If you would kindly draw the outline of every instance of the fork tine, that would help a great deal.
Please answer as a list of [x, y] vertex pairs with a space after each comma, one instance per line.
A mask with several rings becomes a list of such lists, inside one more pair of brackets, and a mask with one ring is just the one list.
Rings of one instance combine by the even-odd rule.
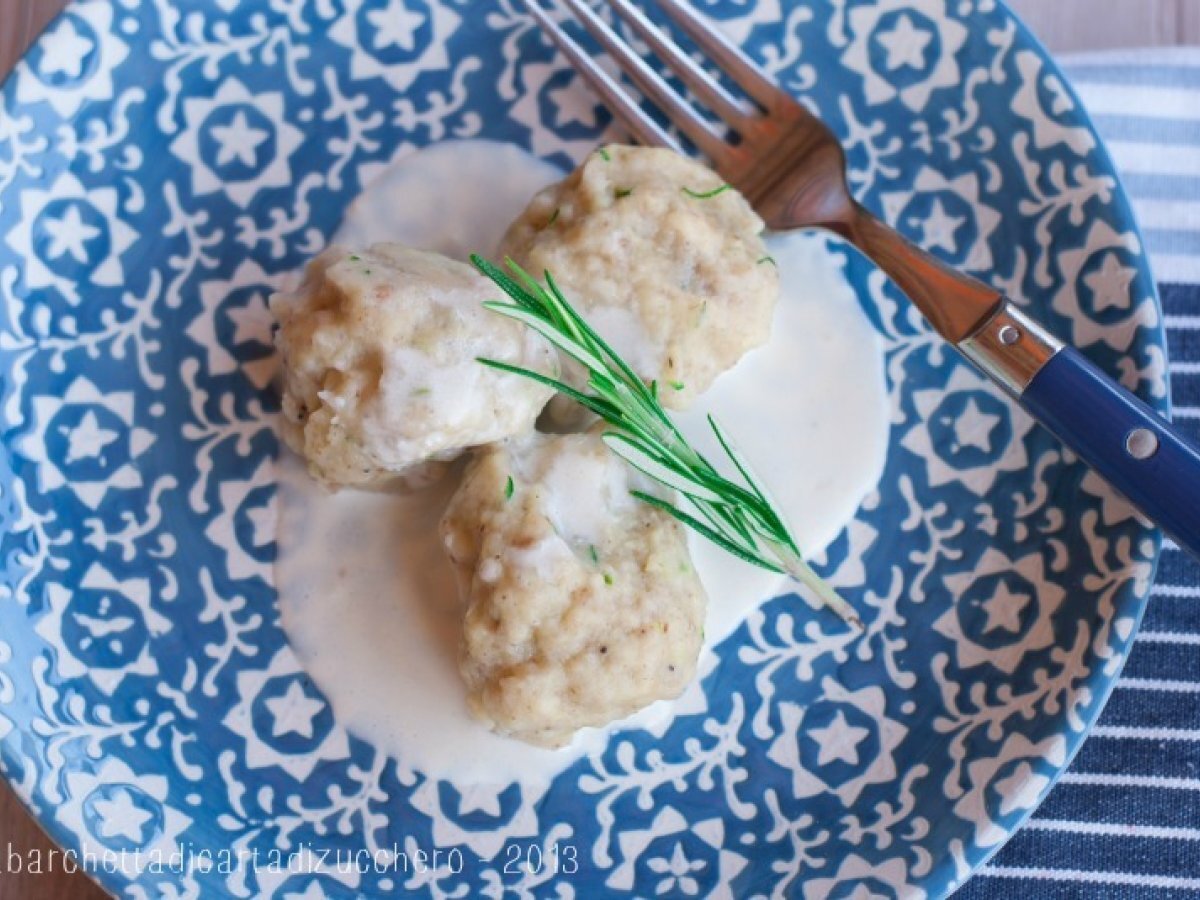
[[599, 96], [607, 107], [638, 141], [648, 146], [659, 146], [680, 151], [678, 143], [644, 112], [629, 96], [549, 15], [537, 0], [522, 0], [525, 6], [545, 33], [566, 57], [573, 67]]
[[680, 0], [658, 0], [658, 4], [709, 57], [712, 61], [760, 105], [769, 112], [782, 105], [795, 102], [752, 60], [723, 34], [709, 24], [687, 3]]
[[690, 57], [640, 10], [628, 0], [608, 0], [610, 4], [618, 13], [651, 48], [654, 52], [678, 74], [686, 86], [727, 124], [734, 128], [745, 124], [752, 113], [745, 105], [734, 98], [706, 71]]
[[604, 22], [584, 0], [562, 0], [581, 21], [592, 35], [616, 61], [642, 92], [664, 112], [670, 120], [694, 142], [699, 149], [718, 165], [728, 160], [732, 149], [695, 111], [688, 102], [674, 90]]

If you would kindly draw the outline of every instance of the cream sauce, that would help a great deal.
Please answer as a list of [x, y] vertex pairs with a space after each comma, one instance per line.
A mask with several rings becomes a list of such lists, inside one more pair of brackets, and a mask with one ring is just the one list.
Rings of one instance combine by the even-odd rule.
[[[437, 521], [458, 480], [459, 467], [430, 489], [407, 495], [325, 491], [308, 477], [299, 461], [289, 456], [281, 461], [277, 580], [284, 628], [297, 655], [328, 698], [340, 723], [418, 772], [459, 782], [499, 785], [518, 780], [539, 789], [574, 760], [601, 749], [613, 728], [644, 727], [660, 734], [675, 713], [697, 706], [698, 687], [673, 703], [661, 702], [607, 729], [585, 729], [569, 747], [550, 752], [495, 735], [469, 717], [456, 662], [461, 614], [453, 572], [438, 538]], [[784, 284], [769, 344], [749, 354], [678, 420], [690, 439], [716, 459], [720, 454], [703, 416], [711, 412], [736, 439], [789, 516], [805, 552], [818, 552], [835, 537], [882, 474], [889, 421], [881, 347], [825, 239], [797, 233], [770, 236], [768, 242]], [[449, 142], [406, 156], [382, 173], [351, 206], [335, 240], [353, 247], [387, 239], [460, 257], [481, 249], [491, 251], [534, 192], [561, 177], [560, 171], [510, 146], [484, 141]], [[780, 577], [752, 568], [693, 535], [692, 552], [710, 598], [706, 635], [710, 648], [730, 633], [746, 614], [783, 587]], [[702, 673], [715, 662], [706, 650]]]
[[[749, 353], [684, 412], [675, 415], [689, 441], [715, 463], [724, 455], [705, 418], [710, 413], [733, 439], [785, 513], [803, 551], [810, 556], [824, 549], [852, 518], [861, 500], [877, 484], [885, 463], [890, 423], [881, 340], [860, 308], [854, 290], [844, 277], [839, 257], [820, 234], [793, 232], [768, 236], [768, 249], [780, 268], [781, 291], [768, 344]], [[692, 554], [710, 598], [706, 635], [711, 644], [731, 633], [753, 607], [781, 592], [786, 579], [738, 560], [696, 534], [691, 536]]]

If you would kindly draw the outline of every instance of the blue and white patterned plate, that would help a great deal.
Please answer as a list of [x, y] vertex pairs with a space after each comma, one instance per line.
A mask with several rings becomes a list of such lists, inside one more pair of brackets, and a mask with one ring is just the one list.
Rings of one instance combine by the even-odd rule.
[[[847, 263], [885, 343], [894, 424], [886, 476], [820, 565], [866, 615], [863, 638], [787, 597], [769, 603], [720, 646], [701, 710], [677, 720], [661, 740], [630, 732], [561, 775], [542, 798], [512, 786], [486, 797], [391, 761], [341, 727], [284, 642], [272, 588], [274, 469], [267, 292], [324, 244], [348, 204], [382, 164], [429, 142], [472, 135], [512, 142], [567, 165], [607, 135], [607, 118], [511, 0], [317, 0], [81, 0], [56, 22], [5, 85], [0, 113], [0, 523], [0, 746], [5, 775], [61, 844], [90, 853], [103, 884], [130, 897], [550, 896], [935, 897], [953, 889], [1005, 840], [1048, 790], [1094, 722], [1131, 642], [1154, 571], [1159, 540], [1102, 484], [948, 350], [883, 278], [857, 259]], [[1160, 315], [1137, 232], [1106, 155], [1059, 72], [996, 0], [712, 0], [701, 5], [787, 85], [817, 107], [847, 143], [857, 195], [937, 253], [992, 281], [1162, 409], [1167, 403]], [[410, 854], [408, 870], [384, 871], [286, 866], [288, 854], [367, 851], [383, 863], [395, 848]], [[255, 872], [219, 854], [260, 852]], [[278, 722], [279, 697], [306, 716]], [[194, 866], [173, 869], [180, 844]]]

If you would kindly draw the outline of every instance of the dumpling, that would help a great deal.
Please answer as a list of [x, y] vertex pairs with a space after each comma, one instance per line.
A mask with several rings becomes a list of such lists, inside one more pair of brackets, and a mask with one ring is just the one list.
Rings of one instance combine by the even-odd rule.
[[703, 165], [669, 150], [613, 145], [596, 151], [565, 180], [540, 192], [507, 232], [500, 249], [538, 278], [548, 269], [566, 297], [645, 380], [658, 380], [660, 399], [666, 407], [683, 409], [747, 352], [767, 341], [779, 292], [779, 275], [761, 237], [763, 222], [740, 194]]
[[466, 449], [529, 431], [552, 393], [548, 387], [482, 366], [476, 357], [486, 357], [554, 374], [556, 356], [545, 340], [522, 325], [484, 309], [482, 301], [501, 297], [499, 290], [469, 266], [436, 254], [393, 244], [378, 244], [361, 252], [332, 247], [310, 263], [303, 283], [295, 292], [273, 295], [270, 308], [279, 324], [275, 342], [283, 361], [283, 435], [289, 446], [307, 458], [311, 474], [332, 485], [374, 486], [393, 480], [429, 460], [448, 460]]
[[689, 555], [686, 532], [673, 517], [630, 496], [630, 489], [657, 490], [604, 445], [596, 430], [580, 435], [536, 435], [479, 450], [441, 521], [442, 537], [459, 576], [467, 606], [460, 666], [472, 711], [495, 730], [533, 744], [552, 747], [566, 743], [577, 729], [620, 719], [657, 700], [678, 696], [694, 675], [702, 641], [706, 596]]

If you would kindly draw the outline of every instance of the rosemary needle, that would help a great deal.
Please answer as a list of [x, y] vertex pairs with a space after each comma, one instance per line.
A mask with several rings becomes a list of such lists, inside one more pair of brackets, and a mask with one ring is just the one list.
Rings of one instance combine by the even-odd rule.
[[717, 196], [726, 191], [731, 189], [732, 185], [724, 183], [719, 186], [708, 191], [696, 191], [685, 186], [681, 188], [682, 192], [694, 199], [709, 199]]
[[658, 402], [655, 387], [647, 386], [566, 300], [548, 271], [545, 287], [509, 258], [505, 260], [508, 271], [475, 254], [472, 263], [507, 295], [512, 302], [487, 301], [484, 307], [530, 327], [588, 370], [587, 393], [544, 374], [491, 359], [478, 359], [484, 365], [543, 383], [581, 404], [613, 427], [602, 436], [609, 449], [655, 481], [675, 490], [690, 506], [689, 512], [659, 497], [639, 491], [631, 492], [640, 500], [666, 512], [735, 556], [768, 570], [789, 575], [806, 586], [853, 628], [862, 629], [861, 618], [805, 561], [785, 519], [726, 432], [711, 415], [708, 422], [726, 455], [743, 480], [740, 484], [724, 476], [688, 443]]

